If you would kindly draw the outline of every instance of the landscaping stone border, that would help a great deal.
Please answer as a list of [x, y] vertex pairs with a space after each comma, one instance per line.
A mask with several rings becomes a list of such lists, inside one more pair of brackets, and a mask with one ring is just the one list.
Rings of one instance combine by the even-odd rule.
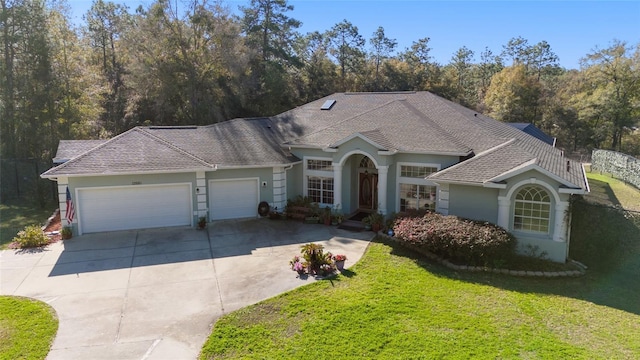
[[447, 260], [429, 251], [400, 241], [396, 238], [378, 231], [377, 235], [395, 242], [409, 249], [413, 250], [442, 265], [450, 269], [459, 271], [480, 272], [492, 273], [523, 277], [542, 277], [549, 278], [572, 277], [578, 277], [586, 274], [587, 267], [579, 262], [572, 260], [568, 261], [577, 266], [580, 270], [558, 271], [551, 272], [547, 271], [532, 271], [516, 270], [493, 268], [481, 266], [476, 266], [460, 265], [454, 264]]

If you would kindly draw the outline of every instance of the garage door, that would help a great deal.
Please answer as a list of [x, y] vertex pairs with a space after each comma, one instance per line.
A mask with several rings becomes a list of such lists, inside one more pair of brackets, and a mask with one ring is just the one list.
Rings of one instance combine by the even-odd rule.
[[88, 188], [78, 189], [78, 202], [77, 206], [81, 232], [86, 233], [106, 231], [136, 229], [171, 226], [191, 225], [192, 219], [192, 202], [190, 184], [173, 184], [169, 185], [147, 186], [135, 186], [101, 188]]
[[209, 182], [209, 203], [211, 219], [214, 220], [255, 217], [257, 216], [258, 196], [258, 181], [255, 179], [237, 179], [235, 180], [225, 180], [223, 181], [213, 180]]

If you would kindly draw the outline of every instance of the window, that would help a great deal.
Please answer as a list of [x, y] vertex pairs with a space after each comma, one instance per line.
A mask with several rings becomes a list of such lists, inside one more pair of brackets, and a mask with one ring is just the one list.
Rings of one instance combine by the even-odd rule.
[[402, 165], [401, 168], [400, 175], [401, 177], [420, 178], [424, 178], [433, 173], [437, 172], [439, 170], [435, 167], [423, 166], [416, 166]]
[[400, 186], [400, 211], [402, 212], [414, 209], [420, 209], [435, 210], [436, 196], [436, 187], [434, 186], [409, 184], [401, 183]]
[[360, 162], [359, 167], [361, 168], [370, 169], [374, 169], [376, 168], [373, 162], [369, 157], [365, 156], [364, 156]]
[[320, 160], [308, 159], [307, 162], [307, 170], [326, 171], [333, 171], [332, 161], [328, 160]]
[[517, 193], [515, 200], [514, 213], [514, 230], [524, 231], [538, 233], [548, 233], [550, 222], [550, 211], [551, 203], [549, 194], [543, 189], [537, 186], [526, 186]]
[[333, 178], [318, 177], [314, 176], [309, 176], [307, 182], [308, 196], [313, 202], [325, 204], [333, 204], [334, 194], [334, 182]]
[[436, 164], [406, 163], [399, 163], [397, 168], [398, 196], [397, 211], [402, 212], [415, 209], [428, 210], [435, 210], [437, 202], [437, 193], [438, 189], [435, 183], [424, 178], [438, 171], [441, 165]]

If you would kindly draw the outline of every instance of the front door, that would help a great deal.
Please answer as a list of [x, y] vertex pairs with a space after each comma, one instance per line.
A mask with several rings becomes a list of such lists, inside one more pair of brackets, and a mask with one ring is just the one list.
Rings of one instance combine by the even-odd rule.
[[359, 184], [359, 209], [369, 209], [373, 210], [377, 209], [377, 199], [378, 191], [377, 187], [378, 183], [378, 175], [366, 172], [360, 173]]

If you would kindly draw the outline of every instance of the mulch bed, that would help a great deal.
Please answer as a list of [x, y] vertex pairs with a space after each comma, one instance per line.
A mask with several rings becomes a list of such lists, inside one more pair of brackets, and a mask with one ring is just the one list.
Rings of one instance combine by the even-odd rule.
[[[61, 235], [60, 233], [62, 229], [62, 225], [60, 216], [60, 212], [56, 210], [54, 213], [53, 218], [49, 223], [44, 229], [44, 233], [48, 235], [49, 239], [49, 244], [51, 244], [61, 240]], [[8, 246], [9, 249], [21, 249], [17, 242], [11, 242]]]

